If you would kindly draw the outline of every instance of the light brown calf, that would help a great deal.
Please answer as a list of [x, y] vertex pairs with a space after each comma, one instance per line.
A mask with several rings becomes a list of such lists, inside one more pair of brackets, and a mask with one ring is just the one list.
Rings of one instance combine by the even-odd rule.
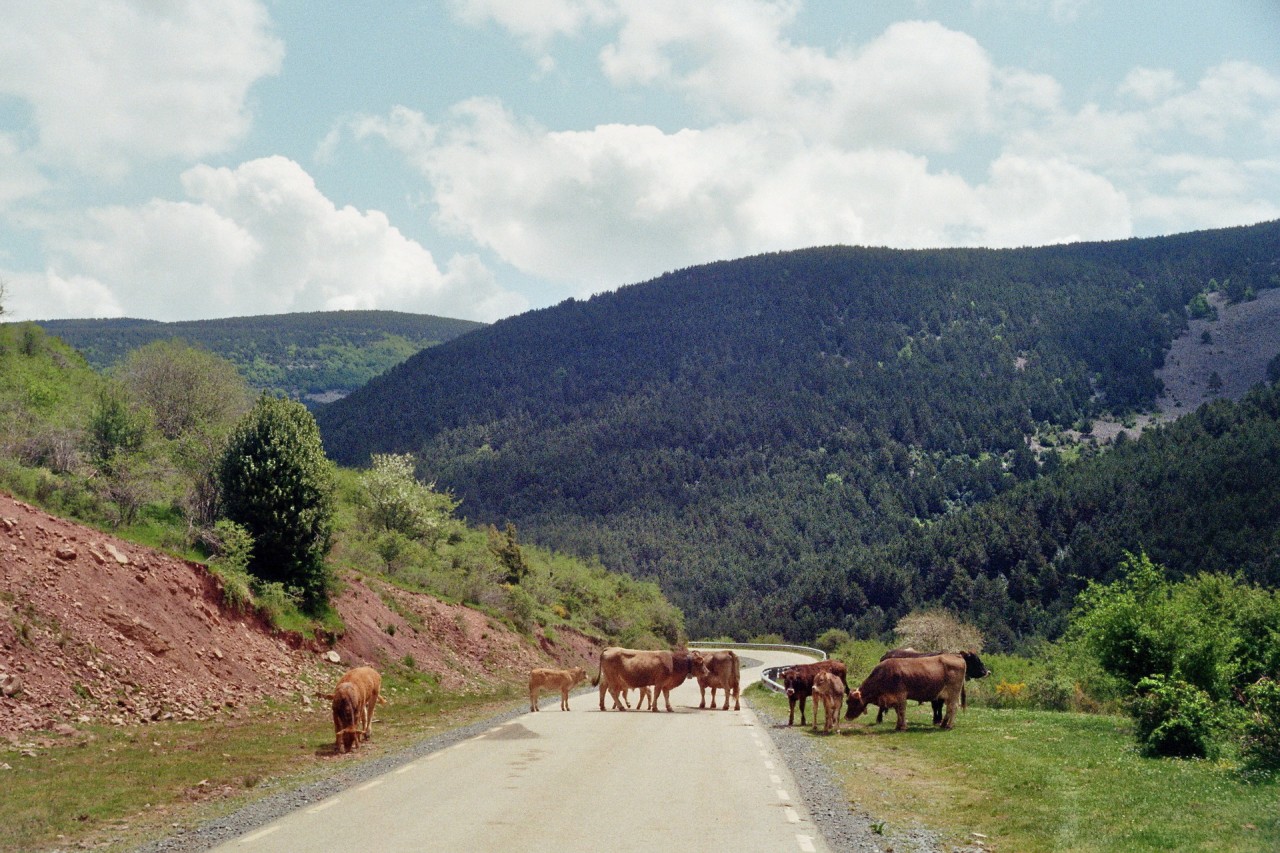
[[380, 674], [371, 667], [363, 666], [350, 670], [343, 675], [333, 693], [321, 696], [331, 701], [335, 731], [335, 750], [341, 753], [357, 748], [361, 739], [369, 740], [375, 705], [387, 702], [380, 694], [381, 684]]
[[561, 694], [561, 710], [569, 710], [569, 692], [574, 686], [587, 680], [587, 674], [584, 668], [577, 667], [567, 670], [560, 670], [545, 668], [536, 668], [531, 671], [529, 682], [530, 712], [539, 711], [539, 694], [541, 690], [559, 689]]
[[824, 708], [825, 716], [823, 731], [832, 732], [833, 724], [837, 735], [840, 730], [839, 714], [845, 693], [845, 686], [839, 677], [829, 671], [821, 671], [814, 676], [812, 692], [814, 703], [813, 713], [814, 719], [813, 727], [816, 729], [818, 725], [818, 708], [820, 704]]

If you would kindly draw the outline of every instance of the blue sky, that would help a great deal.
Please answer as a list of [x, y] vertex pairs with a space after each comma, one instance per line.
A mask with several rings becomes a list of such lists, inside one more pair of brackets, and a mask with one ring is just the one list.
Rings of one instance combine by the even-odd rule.
[[947, 0], [883, 3], [776, 0], [456, 0], [368, 3], [300, 0], [9, 0], [0, 23], [0, 268], [6, 319], [123, 316], [173, 320], [334, 309], [382, 308], [489, 321], [703, 262], [833, 243], [900, 247], [1013, 246], [1154, 235], [1280, 219], [1280, 3], [1275, 0]]

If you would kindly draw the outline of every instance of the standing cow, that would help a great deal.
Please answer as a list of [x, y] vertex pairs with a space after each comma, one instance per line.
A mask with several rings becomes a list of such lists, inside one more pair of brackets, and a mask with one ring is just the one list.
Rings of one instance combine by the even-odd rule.
[[604, 712], [606, 690], [613, 697], [615, 709], [621, 710], [617, 692], [652, 686], [651, 711], [656, 712], [659, 695], [665, 699], [667, 712], [673, 711], [668, 694], [671, 688], [681, 685], [687, 677], [704, 677], [708, 674], [704, 657], [700, 652], [681, 649], [669, 651], [632, 650], [619, 647], [609, 647], [601, 653], [600, 670], [595, 683], [599, 683], [599, 708]]
[[[962, 656], [966, 663], [966, 671], [965, 680], [980, 679], [990, 675], [989, 671], [975, 652], [966, 650], [954, 653]], [[888, 651], [881, 657], [881, 661], [896, 658], [909, 658], [930, 657], [949, 653], [947, 652], [921, 652], [909, 647], [892, 649]], [[943, 715], [943, 700], [936, 699], [931, 702], [933, 713], [933, 723], [938, 726], [941, 722]], [[877, 712], [876, 724], [881, 723], [887, 709], [882, 705]], [[965, 694], [962, 688], [962, 703], [966, 700]]]
[[956, 708], [964, 704], [963, 696], [966, 662], [962, 655], [942, 654], [915, 658], [893, 658], [879, 662], [867, 678], [849, 697], [846, 719], [854, 719], [865, 711], [868, 705], [875, 704], [883, 708], [893, 707], [897, 714], [897, 731], [906, 730], [906, 710], [908, 701], [925, 701], [942, 700], [946, 706], [946, 715], [940, 722], [942, 728], [947, 731], [953, 727]]
[[843, 662], [836, 660], [824, 660], [813, 663], [797, 665], [784, 670], [781, 676], [784, 689], [789, 701], [789, 714], [788, 727], [793, 725], [796, 706], [799, 705], [802, 726], [806, 724], [806, 701], [813, 691], [813, 680], [818, 672], [828, 671], [837, 676], [844, 687], [844, 693], [848, 696], [847, 675], [847, 667]]
[[697, 677], [700, 693], [700, 709], [706, 708], [706, 689], [711, 688], [711, 709], [716, 707], [716, 689], [724, 689], [724, 701], [723, 710], [728, 710], [731, 692], [735, 711], [740, 710], [739, 696], [740, 676], [740, 660], [733, 650], [723, 650], [711, 653], [706, 659], [708, 675]]
[[569, 691], [579, 683], [585, 682], [588, 676], [584, 668], [577, 667], [567, 670], [545, 668], [536, 668], [531, 671], [529, 683], [530, 712], [539, 711], [539, 692], [544, 689], [558, 689], [561, 694], [561, 710], [569, 711]]
[[813, 726], [816, 730], [818, 723], [818, 710], [820, 703], [824, 710], [824, 732], [831, 732], [834, 724], [835, 733], [840, 733], [839, 711], [845, 696], [845, 683], [831, 671], [820, 671], [814, 676], [812, 689], [814, 720]]
[[363, 666], [349, 670], [342, 676], [332, 694], [321, 695], [332, 702], [332, 710], [335, 729], [335, 749], [341, 754], [357, 748], [361, 739], [368, 740], [370, 736], [375, 706], [386, 701], [380, 694], [381, 686], [381, 675], [371, 667]]

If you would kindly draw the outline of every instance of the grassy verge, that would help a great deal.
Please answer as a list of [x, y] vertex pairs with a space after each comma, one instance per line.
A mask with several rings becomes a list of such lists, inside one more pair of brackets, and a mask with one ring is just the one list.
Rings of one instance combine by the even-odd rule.
[[39, 733], [0, 745], [0, 792], [0, 851], [37, 851], [81, 846], [121, 851], [229, 813], [256, 799], [296, 787], [350, 767], [351, 763], [385, 756], [418, 741], [510, 709], [517, 691], [457, 697], [420, 682], [391, 677], [383, 681], [391, 703], [380, 707], [371, 739], [355, 753], [334, 756], [332, 721], [327, 703], [315, 699], [308, 710], [302, 702], [261, 706], [245, 717], [201, 723], [166, 723], [137, 728], [86, 727], [74, 736], [59, 738]]
[[[1252, 785], [1241, 780], [1232, 763], [1143, 758], [1136, 752], [1129, 719], [1115, 716], [978, 708], [963, 711], [951, 733], [932, 728], [929, 706], [911, 706], [908, 732], [894, 732], [891, 715], [876, 727], [865, 716], [845, 726], [840, 736], [814, 735], [818, 748], [843, 784], [849, 800], [886, 824], [886, 832], [919, 823], [941, 833], [950, 844], [982, 842], [987, 849], [1014, 851], [1150, 851], [1185, 850], [1251, 851], [1280, 849], [1280, 781]], [[786, 700], [754, 687], [751, 700], [785, 711]]]

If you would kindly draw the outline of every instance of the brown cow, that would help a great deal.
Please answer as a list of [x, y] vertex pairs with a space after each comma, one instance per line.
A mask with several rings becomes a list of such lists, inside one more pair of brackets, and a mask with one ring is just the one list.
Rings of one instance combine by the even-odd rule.
[[942, 729], [952, 729], [957, 706], [962, 705], [966, 662], [962, 655], [942, 654], [915, 658], [893, 658], [879, 662], [863, 683], [850, 695], [846, 719], [853, 719], [862, 714], [869, 704], [894, 708], [897, 714], [897, 731], [906, 730], [906, 709], [908, 701], [929, 701], [940, 699], [946, 703], [946, 714], [941, 723]]
[[323, 697], [331, 700], [335, 732], [335, 750], [344, 753], [358, 747], [360, 739], [369, 740], [375, 706], [386, 701], [380, 694], [381, 678], [377, 671], [367, 665], [347, 671], [339, 681], [333, 693]]
[[587, 680], [587, 674], [584, 668], [577, 667], [567, 670], [561, 670], [545, 668], [536, 668], [531, 671], [529, 683], [530, 708], [531, 712], [539, 711], [539, 692], [544, 689], [559, 689], [561, 696], [560, 710], [569, 710], [569, 692], [576, 685]]
[[836, 660], [824, 660], [813, 663], [797, 665], [787, 668], [781, 675], [785, 692], [788, 698], [790, 711], [789, 715], [788, 726], [793, 725], [795, 709], [798, 702], [801, 715], [801, 726], [805, 725], [806, 714], [805, 709], [807, 699], [812, 693], [814, 676], [821, 671], [829, 671], [838, 677], [844, 686], [844, 692], [848, 696], [847, 669], [843, 662]]
[[814, 677], [812, 688], [814, 719], [813, 727], [817, 729], [819, 702], [824, 707], [824, 732], [831, 732], [833, 725], [836, 733], [840, 731], [839, 711], [845, 695], [845, 683], [830, 670], [818, 672]]
[[[989, 671], [975, 652], [967, 651], [953, 652], [964, 657], [966, 664], [966, 671], [965, 680], [980, 679], [989, 675]], [[886, 652], [880, 659], [882, 661], [894, 658], [914, 658], [936, 656], [950, 652], [921, 652], [909, 647], [892, 649]], [[942, 718], [943, 700], [932, 700], [933, 720], [934, 725], [940, 725]], [[887, 709], [881, 705], [878, 711], [876, 721], [877, 725], [882, 721]], [[962, 703], [967, 699], [962, 689]]]
[[709, 675], [697, 679], [700, 691], [700, 709], [706, 707], [706, 688], [711, 688], [711, 709], [716, 707], [716, 691], [719, 687], [724, 690], [724, 701], [723, 710], [728, 710], [731, 691], [735, 710], [740, 710], [739, 696], [740, 676], [740, 662], [735, 652], [730, 650], [712, 652], [705, 660]]
[[595, 683], [599, 683], [599, 708], [604, 712], [606, 690], [613, 696], [615, 709], [621, 709], [617, 694], [633, 688], [651, 686], [654, 690], [651, 700], [651, 710], [656, 712], [659, 695], [665, 699], [668, 713], [673, 711], [669, 696], [670, 689], [679, 685], [688, 677], [705, 677], [707, 670], [704, 657], [700, 652], [681, 649], [665, 651], [634, 650], [611, 646], [601, 653], [600, 670]]

